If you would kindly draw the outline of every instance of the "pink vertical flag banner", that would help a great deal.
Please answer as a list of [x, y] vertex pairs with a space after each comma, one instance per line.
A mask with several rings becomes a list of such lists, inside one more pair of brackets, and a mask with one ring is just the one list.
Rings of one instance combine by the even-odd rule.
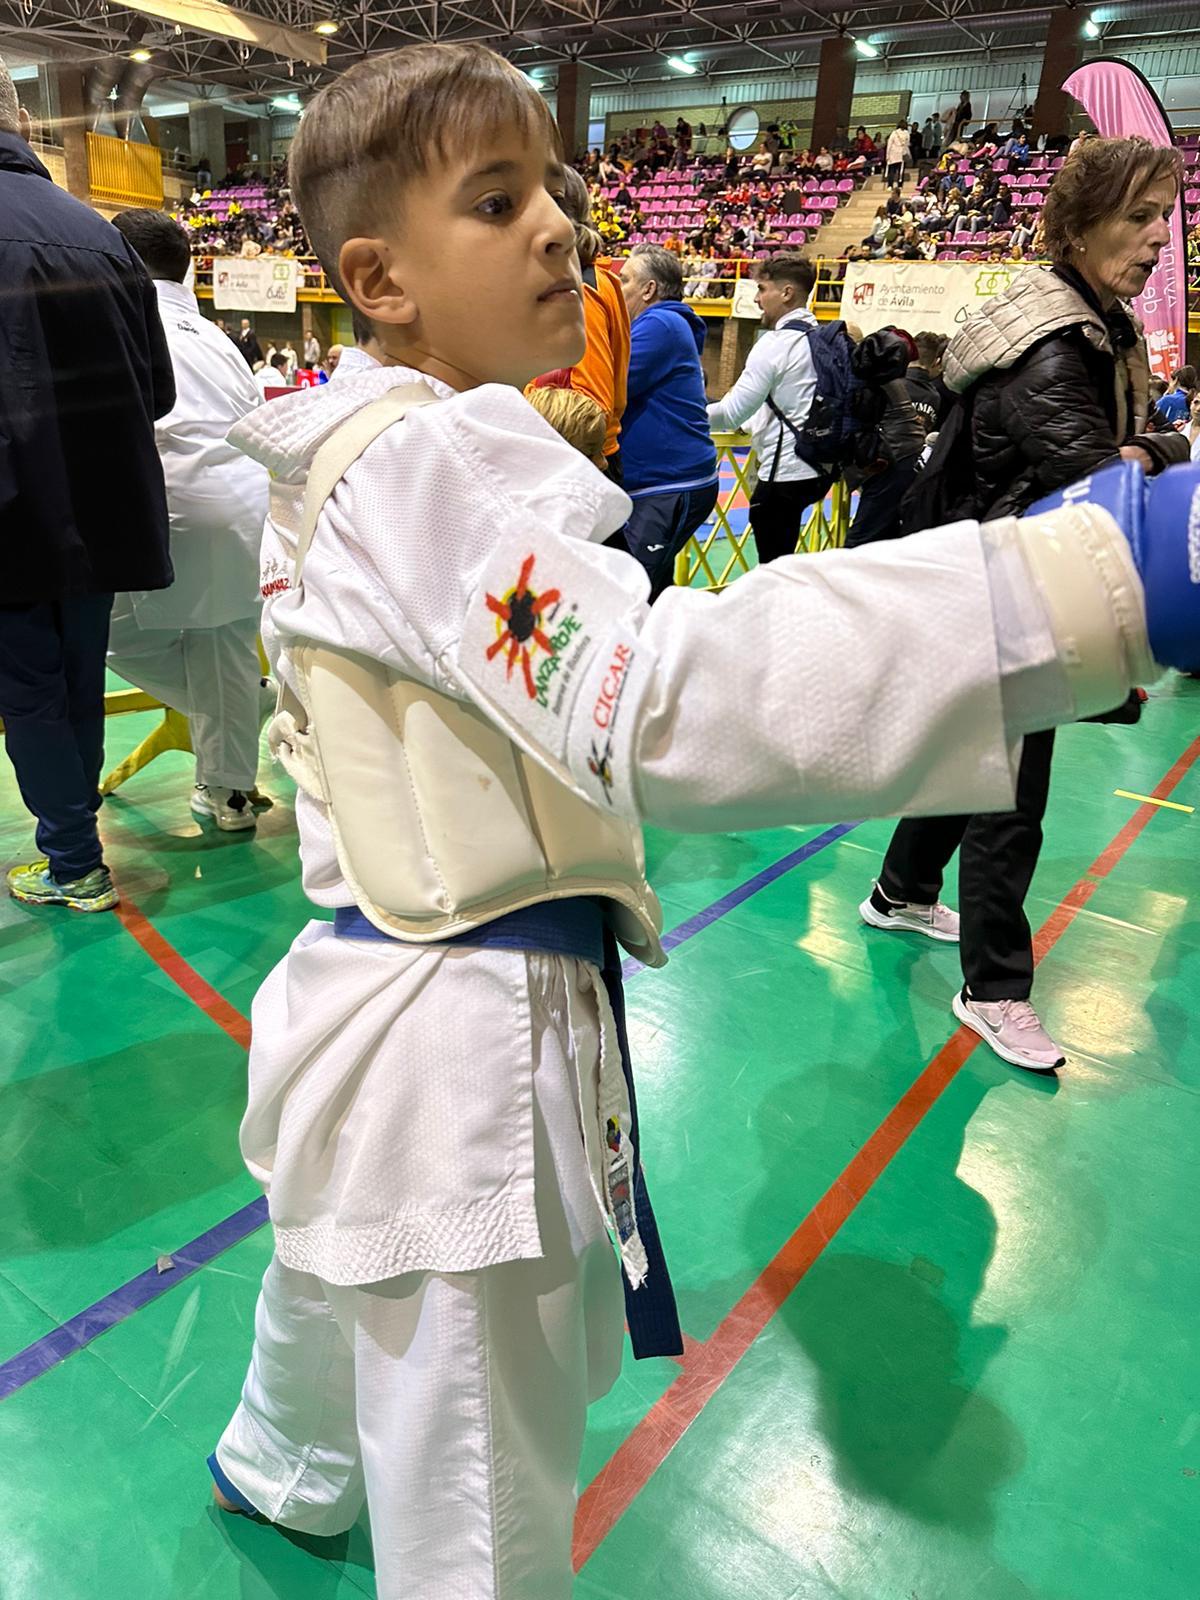
[[[1174, 143], [1171, 125], [1157, 95], [1141, 73], [1122, 60], [1101, 57], [1084, 65], [1065, 80], [1063, 87], [1084, 109], [1103, 137], [1142, 136], [1157, 146], [1171, 148]], [[1183, 364], [1186, 332], [1186, 275], [1181, 194], [1171, 221], [1171, 241], [1161, 252], [1157, 267], [1134, 306], [1144, 325], [1151, 369], [1166, 381]]]

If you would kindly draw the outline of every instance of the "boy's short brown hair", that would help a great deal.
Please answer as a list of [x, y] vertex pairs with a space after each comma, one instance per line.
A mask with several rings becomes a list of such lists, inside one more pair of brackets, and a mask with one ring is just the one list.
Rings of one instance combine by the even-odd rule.
[[815, 265], [809, 258], [797, 252], [781, 252], [759, 263], [755, 275], [757, 280], [789, 282], [794, 285], [803, 299], [807, 300], [815, 286], [817, 274]]
[[1173, 179], [1178, 192], [1182, 181], [1182, 157], [1176, 149], [1156, 146], [1137, 136], [1125, 138], [1091, 138], [1071, 155], [1055, 177], [1044, 205], [1043, 218], [1046, 252], [1054, 262], [1064, 266], [1071, 260], [1073, 239], [1092, 226], [1114, 216], [1152, 184], [1164, 179]]
[[294, 198], [313, 249], [338, 293], [345, 293], [338, 274], [339, 251], [349, 238], [377, 233], [385, 207], [410, 180], [427, 173], [432, 162], [448, 160], [453, 152], [485, 146], [503, 124], [515, 121], [531, 139], [540, 135], [561, 155], [559, 132], [543, 97], [511, 63], [479, 44], [421, 44], [369, 57], [350, 67], [316, 96], [305, 111], [289, 153], [289, 173]]

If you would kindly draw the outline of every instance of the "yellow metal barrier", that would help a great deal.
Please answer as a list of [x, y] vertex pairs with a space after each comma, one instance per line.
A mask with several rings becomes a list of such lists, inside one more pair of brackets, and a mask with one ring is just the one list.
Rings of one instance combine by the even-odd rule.
[[164, 197], [161, 152], [156, 148], [89, 131], [86, 135], [90, 193], [94, 200], [124, 208], [162, 208]]
[[[675, 583], [690, 588], [702, 574], [704, 581], [699, 586], [716, 592], [724, 588], [739, 572], [749, 572], [746, 543], [753, 537], [749, 525], [739, 536], [729, 519], [740, 494], [749, 504], [756, 472], [756, 460], [747, 434], [738, 432], [714, 433], [719, 472], [723, 463], [730, 465], [734, 481], [732, 491], [720, 491], [713, 515], [713, 528], [702, 541], [692, 537], [676, 559]], [[823, 501], [814, 506], [801, 531], [796, 553], [814, 553], [844, 546], [850, 522], [851, 493], [841, 479], [833, 486], [828, 513]], [[719, 562], [721, 542], [729, 546], [723, 565]]]

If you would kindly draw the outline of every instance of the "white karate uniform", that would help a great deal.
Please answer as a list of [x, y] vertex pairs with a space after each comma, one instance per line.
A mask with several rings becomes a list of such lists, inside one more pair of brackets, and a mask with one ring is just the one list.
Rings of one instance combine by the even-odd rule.
[[[243, 1156], [269, 1193], [277, 1247], [259, 1306], [254, 1354], [240, 1405], [218, 1446], [220, 1468], [252, 1503], [285, 1526], [328, 1534], [348, 1527], [369, 1499], [379, 1600], [566, 1600], [575, 1477], [586, 1406], [618, 1372], [622, 1318], [619, 1278], [583, 1145], [613, 1018], [594, 967], [558, 956], [354, 940], [311, 922], [256, 996]], [[376, 440], [349, 470], [322, 511], [299, 590], [290, 586], [295, 544], [270, 521], [263, 542], [264, 636], [290, 681], [289, 641], [322, 641], [377, 658], [408, 677], [474, 703], [581, 789], [668, 827], [713, 828], [1011, 806], [1018, 735], [1062, 715], [1062, 679], [1038, 599], [971, 523], [869, 551], [789, 558], [751, 574], [721, 596], [671, 590], [651, 612], [641, 566], [599, 543], [625, 521], [628, 498], [554, 434], [515, 391], [490, 385], [462, 395], [426, 379], [444, 403], [415, 411]], [[589, 628], [631, 638], [630, 692], [604, 792], [570, 707], [586, 704], [605, 660], [561, 671], [567, 707], [544, 711], [482, 646], [495, 633], [484, 604], [528, 553]], [[296, 506], [314, 451], [354, 410], [420, 374], [384, 367], [264, 408], [236, 432]], [[305, 892], [320, 907], [352, 906], [322, 804], [301, 794], [298, 815]], [[815, 699], [796, 690], [817, 674], [829, 690]], [[939, 622], [914, 634], [907, 620], [918, 610]]]
[[194, 295], [180, 283], [154, 281], [176, 383], [176, 406], [154, 425], [166, 485], [174, 582], [167, 590], [119, 594], [115, 600], [110, 631], [109, 664], [117, 673], [188, 717], [196, 763], [196, 780], [212, 787], [245, 791], [254, 787], [258, 761], [260, 706], [258, 555], [269, 484], [267, 471], [226, 442], [229, 429], [261, 403], [256, 384], [235, 345], [200, 313]]

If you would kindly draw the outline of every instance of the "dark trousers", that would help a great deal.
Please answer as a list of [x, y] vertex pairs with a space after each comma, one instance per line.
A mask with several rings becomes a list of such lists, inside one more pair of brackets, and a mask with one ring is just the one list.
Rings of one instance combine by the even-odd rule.
[[37, 821], [36, 842], [57, 881], [70, 882], [89, 873], [103, 862], [95, 815], [100, 807], [99, 781], [103, 762], [105, 661], [113, 595], [74, 596], [60, 601], [0, 608], [0, 713], [5, 725], [5, 741], [23, 801]]
[[1023, 906], [1042, 845], [1042, 824], [1048, 796], [1054, 734], [1050, 731], [1026, 736], [1019, 768], [1015, 810], [1006, 813], [902, 820], [895, 831], [880, 874], [880, 889], [889, 899], [929, 905], [939, 900], [945, 868], [956, 848], [960, 849], [959, 871], [960, 953], [964, 978], [971, 997], [985, 1002], [1029, 998], [1033, 979], [1032, 936]]
[[623, 531], [627, 547], [643, 566], [651, 579], [651, 602], [673, 583], [675, 559], [692, 534], [707, 520], [717, 502], [718, 484], [714, 483], [699, 489], [642, 496], [634, 499], [632, 513]]
[[903, 176], [903, 162], [888, 164], [886, 172], [886, 183], [889, 189], [901, 184]]
[[795, 553], [805, 514], [812, 505], [824, 499], [831, 486], [831, 478], [823, 476], [795, 481], [759, 481], [752, 496], [749, 509], [749, 523], [754, 535], [759, 564]]
[[860, 488], [858, 506], [846, 539], [846, 548], [853, 548], [871, 543], [898, 538], [901, 533], [901, 501], [915, 474], [918, 457], [914, 456], [890, 466], [864, 481]]

